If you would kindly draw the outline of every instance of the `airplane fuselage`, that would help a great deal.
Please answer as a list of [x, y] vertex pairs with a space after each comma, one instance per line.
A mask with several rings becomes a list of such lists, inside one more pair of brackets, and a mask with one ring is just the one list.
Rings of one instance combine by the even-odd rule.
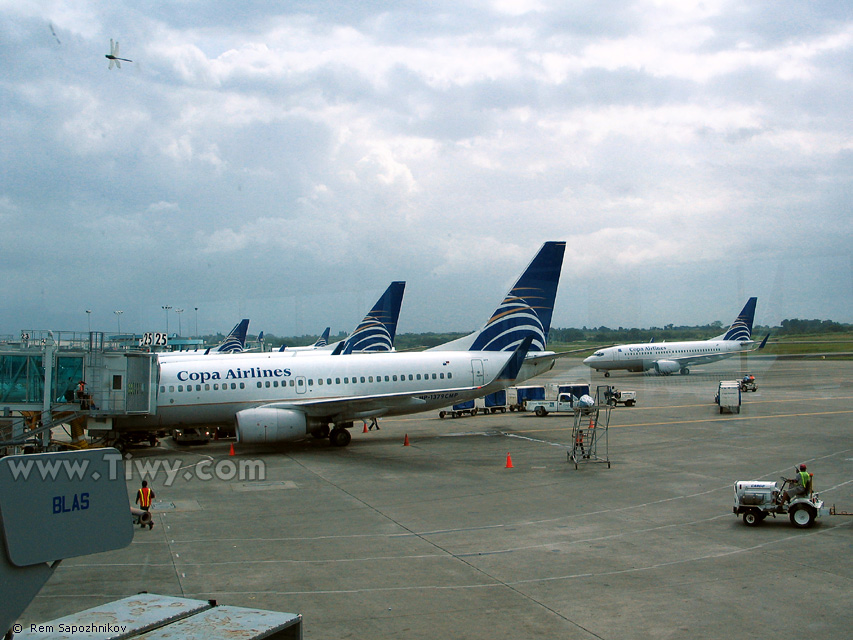
[[510, 359], [512, 352], [439, 352], [354, 354], [336, 357], [284, 351], [278, 352], [202, 356], [195, 359], [183, 358], [160, 361], [156, 415], [127, 417], [115, 420], [116, 429], [157, 429], [195, 425], [233, 425], [237, 413], [247, 409], [272, 405], [304, 413], [312, 425], [344, 421], [372, 416], [408, 414], [438, 408], [482, 396], [548, 370], [553, 366], [553, 360], [525, 363], [516, 380], [492, 382]]

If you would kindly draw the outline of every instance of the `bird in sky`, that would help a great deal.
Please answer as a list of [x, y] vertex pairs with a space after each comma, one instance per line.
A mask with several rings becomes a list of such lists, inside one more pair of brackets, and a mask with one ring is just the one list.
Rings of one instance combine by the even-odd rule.
[[108, 69], [109, 67], [110, 71], [114, 65], [121, 69], [120, 61], [131, 62], [133, 61], [128, 59], [118, 57], [119, 55], [119, 42], [112, 39], [110, 39], [110, 54], [106, 54], [105, 57], [110, 60]]

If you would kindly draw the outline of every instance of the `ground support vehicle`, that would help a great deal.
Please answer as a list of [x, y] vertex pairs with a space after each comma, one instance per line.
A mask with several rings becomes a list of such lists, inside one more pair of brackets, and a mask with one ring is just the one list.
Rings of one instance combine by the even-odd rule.
[[594, 404], [590, 396], [586, 395], [581, 397], [589, 400], [583, 401], [567, 393], [559, 394], [557, 400], [533, 400], [525, 402], [525, 410], [534, 412], [539, 417], [543, 417], [547, 415], [551, 412], [574, 412], [576, 408], [580, 409], [587, 409]]
[[596, 389], [596, 395], [599, 402], [603, 402], [612, 406], [622, 404], [629, 407], [635, 405], [637, 396], [635, 391], [619, 391], [615, 386], [601, 385]]
[[612, 405], [606, 404], [596, 404], [584, 410], [580, 407], [574, 412], [572, 434], [572, 447], [567, 453], [567, 461], [574, 463], [576, 470], [580, 464], [605, 463], [610, 469], [609, 448], [609, 422]]
[[485, 414], [494, 413], [505, 413], [507, 410], [507, 395], [506, 390], [500, 390], [483, 397], [475, 399], [475, 407], [480, 410]]
[[812, 526], [817, 518], [828, 515], [830, 513], [817, 493], [794, 497], [788, 502], [782, 502], [782, 496], [786, 488], [797, 487], [797, 480], [782, 477], [781, 484], [765, 481], [739, 481], [734, 483], [734, 500], [733, 513], [737, 516], [742, 516], [744, 523], [749, 526], [757, 526], [769, 515], [788, 515], [791, 523], [797, 528], [807, 528]]
[[177, 444], [205, 444], [210, 441], [211, 435], [207, 429], [197, 428], [177, 428], [172, 430], [171, 434], [173, 441]]
[[465, 402], [454, 405], [448, 409], [446, 409], [439, 411], [439, 417], [443, 419], [448, 416], [455, 418], [461, 417], [465, 415], [476, 416], [479, 410], [475, 405], [475, 400], [470, 400]]
[[733, 413], [740, 413], [741, 401], [741, 392], [740, 381], [719, 381], [718, 390], [714, 400], [719, 406], [719, 413], [726, 411]]
[[741, 379], [740, 384], [740, 388], [742, 392], [749, 392], [747, 391], [756, 392], [757, 388], [756, 382], [754, 376], [750, 375], [746, 375]]
[[510, 411], [525, 411], [525, 402], [531, 400], [544, 400], [546, 396], [546, 390], [544, 386], [532, 385], [524, 386], [512, 386], [507, 389], [507, 406]]

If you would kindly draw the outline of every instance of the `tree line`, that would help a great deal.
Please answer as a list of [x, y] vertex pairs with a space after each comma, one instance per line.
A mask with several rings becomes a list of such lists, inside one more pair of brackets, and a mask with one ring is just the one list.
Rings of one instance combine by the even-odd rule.
[[[592, 344], [661, 341], [703, 340], [722, 334], [727, 328], [719, 320], [709, 324], [693, 326], [675, 326], [671, 324], [646, 329], [602, 326], [589, 328], [551, 328], [548, 343], [571, 343], [588, 342]], [[775, 336], [837, 333], [853, 331], [853, 325], [827, 320], [784, 319], [779, 327], [755, 325], [752, 333], [757, 336], [762, 336], [769, 332]], [[427, 349], [453, 340], [468, 334], [463, 332], [398, 333], [395, 340], [395, 347], [398, 351]], [[267, 348], [276, 348], [282, 345], [295, 346], [310, 345], [318, 339], [319, 335], [282, 336], [266, 333], [264, 338]], [[224, 339], [224, 334], [203, 336], [207, 344], [216, 344]], [[347, 334], [340, 332], [335, 336], [329, 336], [330, 343], [345, 339]], [[249, 341], [253, 341], [257, 336], [250, 336]]]

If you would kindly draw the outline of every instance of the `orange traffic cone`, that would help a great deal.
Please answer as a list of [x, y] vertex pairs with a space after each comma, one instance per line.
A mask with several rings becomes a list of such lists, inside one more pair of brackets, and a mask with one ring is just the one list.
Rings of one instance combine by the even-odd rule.
[[410, 446], [410, 444], [408, 434], [406, 434], [404, 440], [404, 445], [402, 446]]
[[368, 432], [367, 423], [363, 423], [363, 433], [367, 433]]
[[514, 468], [513, 465], [510, 453], [507, 453], [506, 463], [506, 467], [504, 468]]
[[229, 456], [234, 456], [235, 454], [234, 445], [232, 442], [230, 446]]

